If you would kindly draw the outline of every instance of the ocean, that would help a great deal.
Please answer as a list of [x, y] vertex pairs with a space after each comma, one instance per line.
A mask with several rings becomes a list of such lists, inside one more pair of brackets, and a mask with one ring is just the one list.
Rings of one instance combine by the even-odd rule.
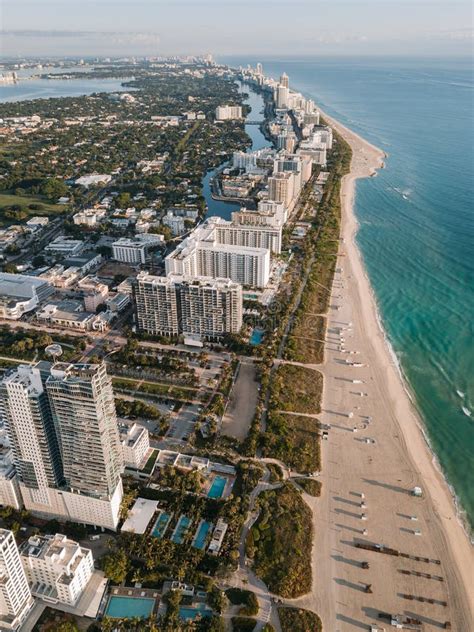
[[[233, 65], [263, 62], [265, 74], [277, 77], [283, 70], [289, 74], [291, 86], [311, 97], [326, 111], [387, 153], [386, 168], [375, 178], [357, 182], [356, 211], [360, 225], [357, 239], [375, 293], [383, 325], [425, 424], [428, 440], [470, 523], [474, 527], [474, 325], [474, 218], [473, 137], [474, 85], [471, 61], [467, 59], [422, 59], [392, 58], [248, 59], [239, 57], [218, 60]], [[27, 82], [16, 87], [0, 86], [0, 101], [40, 97], [66, 96], [118, 90], [121, 82], [69, 81]], [[213, 211], [219, 214], [229, 214], [233, 206], [213, 201]], [[257, 126], [247, 126], [257, 149], [261, 140]], [[256, 110], [250, 118], [260, 110], [261, 100], [250, 95]], [[16, 96], [9, 90], [21, 87]]]
[[386, 168], [375, 178], [358, 182], [355, 209], [360, 226], [357, 238], [376, 297], [383, 325], [425, 424], [428, 439], [470, 525], [474, 526], [474, 181], [473, 173], [474, 99], [472, 64], [470, 59], [342, 58], [296, 59], [226, 59], [220, 60], [233, 65], [262, 62], [265, 74], [276, 77], [284, 70], [289, 75], [291, 86], [314, 99], [327, 112], [387, 153]]

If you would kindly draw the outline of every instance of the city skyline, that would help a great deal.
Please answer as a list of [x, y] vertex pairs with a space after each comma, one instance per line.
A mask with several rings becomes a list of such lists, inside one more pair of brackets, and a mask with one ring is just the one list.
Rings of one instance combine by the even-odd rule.
[[[28, 0], [4, 0], [2, 16], [3, 45], [0, 50], [2, 56], [50, 55], [93, 56], [200, 54], [211, 52], [217, 55], [256, 55], [269, 56], [277, 50], [279, 55], [411, 55], [462, 55], [470, 53], [472, 45], [472, 28], [466, 27], [472, 20], [471, 4], [465, 1], [419, 0], [415, 3], [404, 0], [364, 1], [338, 0], [334, 2], [299, 0], [291, 3], [287, 0], [248, 2], [201, 0], [156, 1], [142, 0], [133, 3], [128, 0], [49, 0], [39, 3]], [[268, 37], [261, 37], [260, 24], [266, 21]], [[281, 18], [291, 8], [291, 20]], [[183, 10], [188, 18], [183, 22]]]

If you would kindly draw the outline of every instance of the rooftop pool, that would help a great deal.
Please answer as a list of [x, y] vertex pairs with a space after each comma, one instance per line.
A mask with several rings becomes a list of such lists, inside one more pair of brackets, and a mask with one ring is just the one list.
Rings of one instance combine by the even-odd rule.
[[188, 528], [192, 520], [186, 516], [182, 515], [179, 519], [174, 532], [171, 538], [172, 541], [177, 544], [181, 544], [183, 541]]
[[261, 329], [255, 328], [252, 333], [250, 338], [249, 341], [250, 344], [255, 346], [261, 343], [262, 340], [265, 332]]
[[200, 525], [195, 536], [194, 541], [192, 545], [193, 547], [201, 550], [204, 548], [207, 535], [212, 527], [211, 523], [203, 521]]
[[162, 538], [166, 530], [170, 520], [171, 516], [166, 513], [161, 513], [157, 519], [151, 533], [151, 535], [158, 538]]
[[192, 607], [183, 606], [179, 608], [179, 615], [182, 620], [193, 620], [199, 615], [203, 617], [210, 617], [212, 614], [212, 610], [204, 603], [202, 603]]
[[228, 479], [223, 476], [215, 476], [212, 483], [210, 488], [207, 494], [208, 497], [216, 499], [222, 497], [226, 484]]
[[154, 599], [150, 598], [128, 597], [114, 595], [110, 597], [106, 610], [105, 615], [112, 618], [147, 618], [152, 614], [155, 603]]

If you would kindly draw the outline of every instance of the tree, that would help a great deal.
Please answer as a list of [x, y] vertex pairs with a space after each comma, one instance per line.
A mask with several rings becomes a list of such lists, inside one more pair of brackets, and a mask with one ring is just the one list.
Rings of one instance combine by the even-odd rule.
[[3, 271], [7, 273], [17, 273], [17, 268], [15, 264], [11, 263], [8, 263], [3, 266]]
[[131, 199], [131, 197], [130, 193], [126, 192], [121, 192], [117, 197], [115, 201], [117, 209], [118, 208], [127, 208], [130, 203]]
[[51, 200], [55, 201], [59, 198], [63, 196], [68, 192], [68, 188], [66, 184], [61, 180], [57, 178], [49, 178], [45, 180], [41, 186], [41, 193], [46, 197]]
[[80, 632], [80, 630], [74, 621], [63, 621], [63, 622], [55, 626], [55, 628], [56, 632]]
[[32, 259], [32, 263], [34, 267], [39, 267], [44, 266], [46, 261], [43, 255], [37, 255]]
[[120, 584], [126, 577], [129, 567], [130, 561], [127, 555], [123, 549], [119, 549], [104, 556], [102, 560], [102, 568], [105, 574], [113, 583]]

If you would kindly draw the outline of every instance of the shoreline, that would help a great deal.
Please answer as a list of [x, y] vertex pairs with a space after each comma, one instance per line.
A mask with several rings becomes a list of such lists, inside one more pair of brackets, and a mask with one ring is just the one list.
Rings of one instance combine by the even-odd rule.
[[[353, 244], [358, 253], [361, 263], [366, 283], [368, 285], [374, 307], [376, 320], [381, 334], [384, 338], [385, 344], [392, 359], [405, 392], [411, 403], [416, 422], [422, 435], [428, 450], [433, 460], [433, 465], [442, 477], [450, 493], [455, 508], [458, 521], [470, 543], [473, 545], [474, 531], [469, 522], [466, 512], [463, 508], [454, 488], [443, 469], [436, 453], [430, 442], [429, 435], [421, 412], [416, 403], [416, 394], [404, 372], [403, 367], [394, 349], [389, 336], [383, 324], [383, 320], [375, 292], [372, 286], [368, 272], [364, 262], [363, 256], [356, 240], [360, 225], [356, 215], [354, 207], [356, 194], [355, 185], [356, 180], [371, 177], [376, 177], [379, 169], [385, 168], [385, 163], [383, 159], [388, 157], [387, 153], [374, 145], [320, 109], [322, 115], [339, 133], [353, 149], [349, 138], [354, 138], [379, 154], [380, 165], [372, 168], [372, 174], [352, 176], [352, 166], [350, 173], [346, 177], [354, 180], [354, 189], [352, 193], [351, 213], [355, 226], [352, 236]], [[344, 228], [341, 207], [341, 235]], [[341, 195], [344, 195], [344, 181], [341, 186]]]
[[[322, 117], [350, 144], [353, 153], [350, 172], [343, 178], [341, 186], [341, 236], [344, 240], [339, 248], [344, 251], [355, 281], [350, 283], [352, 294], [344, 293], [344, 301], [360, 302], [360, 313], [363, 318], [363, 342], [375, 352], [376, 377], [370, 378], [375, 380], [381, 392], [386, 394], [386, 403], [392, 408], [395, 425], [400, 431], [404, 454], [416, 476], [423, 482], [423, 491], [433, 505], [428, 508], [439, 536], [447, 543], [445, 561], [451, 567], [449, 589], [456, 593], [467, 617], [472, 616], [472, 609], [467, 592], [472, 580], [470, 560], [473, 552], [466, 527], [463, 522], [455, 492], [445, 477], [434, 451], [431, 447], [423, 419], [415, 404], [415, 398], [384, 328], [374, 292], [360, 251], [356, 242], [356, 236], [359, 226], [354, 209], [357, 179], [375, 176], [378, 169], [384, 166], [385, 153], [321, 110]], [[327, 387], [322, 406], [327, 407]], [[332, 290], [333, 298], [335, 291], [335, 277]], [[338, 265], [343, 263], [338, 256]]]

